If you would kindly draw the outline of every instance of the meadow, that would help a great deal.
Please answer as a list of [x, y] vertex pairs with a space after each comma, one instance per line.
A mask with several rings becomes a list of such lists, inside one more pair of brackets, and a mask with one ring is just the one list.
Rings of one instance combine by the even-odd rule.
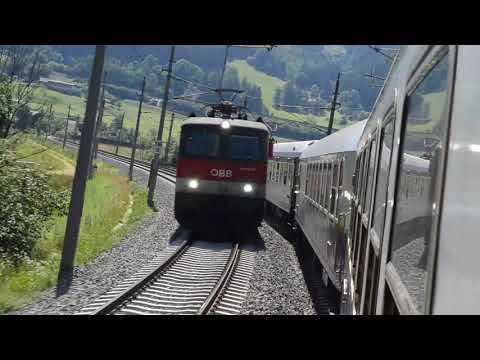
[[[129, 183], [127, 178], [119, 175], [116, 168], [98, 161], [99, 168], [94, 178], [87, 183], [84, 207], [75, 264], [82, 265], [94, 260], [100, 253], [109, 249], [113, 246], [145, 216], [152, 212], [146, 205], [146, 192], [134, 183]], [[36, 243], [30, 258], [15, 266], [9, 263], [0, 261], [0, 314], [15, 310], [33, 301], [47, 289], [55, 285], [56, 283], [67, 218], [66, 216], [56, 216], [50, 219], [41, 237]], [[48, 143], [36, 138], [28, 137], [16, 150], [19, 156], [28, 156], [27, 159], [48, 174], [52, 185], [57, 191], [70, 190], [75, 169], [75, 155], [71, 152], [62, 151], [61, 146]], [[129, 208], [131, 211], [128, 217], [124, 216]]]

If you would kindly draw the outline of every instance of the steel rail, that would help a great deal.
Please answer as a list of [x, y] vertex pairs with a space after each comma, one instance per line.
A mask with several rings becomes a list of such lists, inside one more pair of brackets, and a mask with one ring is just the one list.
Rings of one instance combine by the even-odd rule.
[[213, 309], [215, 305], [220, 299], [223, 292], [227, 287], [229, 282], [232, 277], [239, 260], [240, 254], [240, 245], [237, 241], [233, 246], [229, 259], [220, 278], [199, 310], [197, 315], [208, 315]]
[[107, 303], [100, 308], [91, 313], [93, 315], [107, 315], [123, 305], [130, 299], [134, 298], [138, 294], [153, 281], [169, 269], [187, 250], [191, 246], [192, 240], [188, 239], [169, 257], [153, 271], [145, 276], [145, 277], [127, 289], [118, 296]]

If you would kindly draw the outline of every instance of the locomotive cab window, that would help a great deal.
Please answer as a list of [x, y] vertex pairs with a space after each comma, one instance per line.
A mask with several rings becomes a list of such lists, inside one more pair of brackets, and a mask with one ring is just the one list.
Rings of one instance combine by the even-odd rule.
[[183, 130], [181, 142], [181, 150], [183, 156], [192, 157], [202, 157], [215, 158], [220, 155], [221, 141], [221, 137], [218, 130], [208, 127], [198, 128], [200, 127], [190, 128], [187, 127]]
[[[402, 137], [399, 161], [398, 180], [395, 198], [392, 238], [390, 242], [390, 260], [409, 298], [410, 304], [420, 313], [426, 312], [427, 282], [430, 276], [431, 260], [429, 253], [434, 240], [433, 235], [436, 230], [434, 213], [439, 206], [439, 189], [441, 185], [440, 166], [443, 160], [447, 146], [445, 138], [448, 125], [447, 112], [447, 99], [448, 55], [445, 51], [434, 56], [436, 58], [424, 66], [424, 75], [419, 75], [415, 85], [408, 95], [405, 107], [405, 122]], [[418, 192], [410, 191], [419, 180], [424, 184]]]

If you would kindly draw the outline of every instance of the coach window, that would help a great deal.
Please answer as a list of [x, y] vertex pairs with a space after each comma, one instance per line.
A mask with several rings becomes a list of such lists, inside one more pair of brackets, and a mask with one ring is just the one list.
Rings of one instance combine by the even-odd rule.
[[387, 119], [387, 123], [382, 132], [382, 137], [378, 163], [379, 164], [378, 169], [376, 191], [373, 214], [373, 226], [375, 233], [380, 241], [380, 249], [382, 244], [386, 207], [387, 189], [390, 166], [392, 145], [393, 141], [394, 128], [393, 115]]
[[[376, 143], [375, 139], [371, 142], [371, 146], [369, 163], [368, 168], [369, 166], [368, 172], [367, 187], [365, 201], [365, 208], [363, 212], [369, 216], [372, 189], [372, 185], [374, 176], [375, 165], [376, 147]], [[375, 137], [375, 134], [372, 136]]]
[[[420, 314], [425, 312], [426, 288], [430, 265], [428, 261], [433, 239], [431, 234], [436, 231], [432, 212], [440, 205], [436, 196], [441, 185], [440, 166], [443, 160], [447, 145], [444, 141], [448, 125], [447, 112], [447, 91], [448, 55], [445, 50], [441, 55], [437, 54], [436, 59], [425, 66], [428, 72], [425, 76], [420, 75], [413, 91], [408, 94], [405, 111], [405, 127], [402, 132], [402, 140], [399, 161], [399, 166], [393, 223], [393, 229], [390, 252], [391, 261], [409, 296], [412, 304]], [[419, 196], [408, 194], [406, 190], [414, 177], [423, 176], [427, 178], [423, 194]], [[411, 173], [411, 169], [415, 169], [415, 173]]]
[[316, 172], [317, 166], [317, 162], [314, 162], [312, 165], [312, 172], [311, 177], [312, 181], [311, 194], [311, 199], [315, 201], [316, 183], [316, 178], [317, 174]]
[[314, 200], [317, 204], [318, 203], [318, 199], [319, 191], [318, 192], [319, 181], [320, 165], [318, 161], [317, 161], [315, 165], [315, 185], [314, 196]]
[[321, 198], [322, 180], [322, 176], [323, 172], [322, 163], [319, 162], [318, 165], [318, 171], [317, 190], [317, 202], [320, 206], [321, 202]]
[[357, 186], [360, 174], [359, 173], [361, 159], [360, 156], [358, 156], [356, 157], [354, 174], [353, 185], [353, 193], [356, 197], [358, 195]]
[[339, 166], [339, 183], [338, 181], [339, 187], [343, 187], [343, 178], [344, 164], [344, 160], [342, 159]]
[[368, 144], [364, 152], [363, 161], [363, 170], [362, 181], [360, 185], [360, 198], [362, 210], [363, 213], [365, 213], [365, 198], [366, 188], [368, 176], [368, 168], [369, 162], [370, 148], [370, 144]]
[[312, 200], [314, 200], [314, 196], [316, 189], [316, 169], [317, 163], [315, 162], [314, 161], [312, 165], [311, 180], [311, 187], [310, 196]]
[[333, 164], [333, 170], [332, 183], [330, 193], [331, 193], [330, 198], [330, 210], [329, 212], [333, 215], [335, 215], [335, 203], [337, 190], [338, 172], [338, 163], [336, 160]]
[[310, 170], [311, 164], [307, 164], [306, 169], [306, 187], [305, 192], [306, 196], [309, 196], [309, 190], [311, 181], [310, 178]]
[[325, 209], [329, 209], [330, 192], [331, 184], [331, 178], [332, 174], [331, 169], [331, 164], [329, 161], [326, 165], [326, 183], [324, 189], [325, 198], [324, 199], [324, 205]]
[[283, 185], [286, 185], [287, 184], [288, 168], [288, 163], [284, 162], [286, 163], [283, 163]]
[[324, 197], [324, 193], [323, 189], [325, 185], [325, 178], [326, 166], [325, 162], [322, 161], [320, 164], [320, 177], [319, 192], [319, 196], [320, 200], [319, 203], [323, 208]]
[[293, 164], [289, 162], [288, 165], [288, 171], [287, 184], [290, 188], [292, 185], [293, 168]]
[[359, 158], [359, 162], [358, 173], [356, 185], [356, 195], [358, 207], [360, 205], [361, 191], [361, 187], [364, 169], [363, 163], [364, 165], [365, 150], [364, 150], [360, 153]]
[[[332, 201], [332, 192], [331, 190], [334, 185], [333, 182], [333, 164], [331, 161], [328, 166], [329, 172], [328, 185], [327, 192], [328, 196], [326, 206], [327, 204], [327, 209], [331, 210], [330, 209], [330, 205]], [[330, 211], [329, 211], [330, 213], [332, 212]]]

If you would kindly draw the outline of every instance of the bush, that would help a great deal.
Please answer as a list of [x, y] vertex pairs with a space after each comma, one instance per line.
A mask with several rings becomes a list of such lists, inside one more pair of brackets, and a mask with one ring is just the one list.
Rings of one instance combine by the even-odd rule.
[[0, 146], [0, 198], [2, 202], [0, 209], [0, 259], [10, 259], [14, 264], [18, 264], [26, 258], [30, 258], [36, 241], [41, 237], [42, 232], [51, 216], [58, 214], [62, 215], [67, 213], [70, 196], [69, 191], [55, 192], [46, 175], [26, 158], [19, 158], [13, 151], [16, 143], [1, 139]]

